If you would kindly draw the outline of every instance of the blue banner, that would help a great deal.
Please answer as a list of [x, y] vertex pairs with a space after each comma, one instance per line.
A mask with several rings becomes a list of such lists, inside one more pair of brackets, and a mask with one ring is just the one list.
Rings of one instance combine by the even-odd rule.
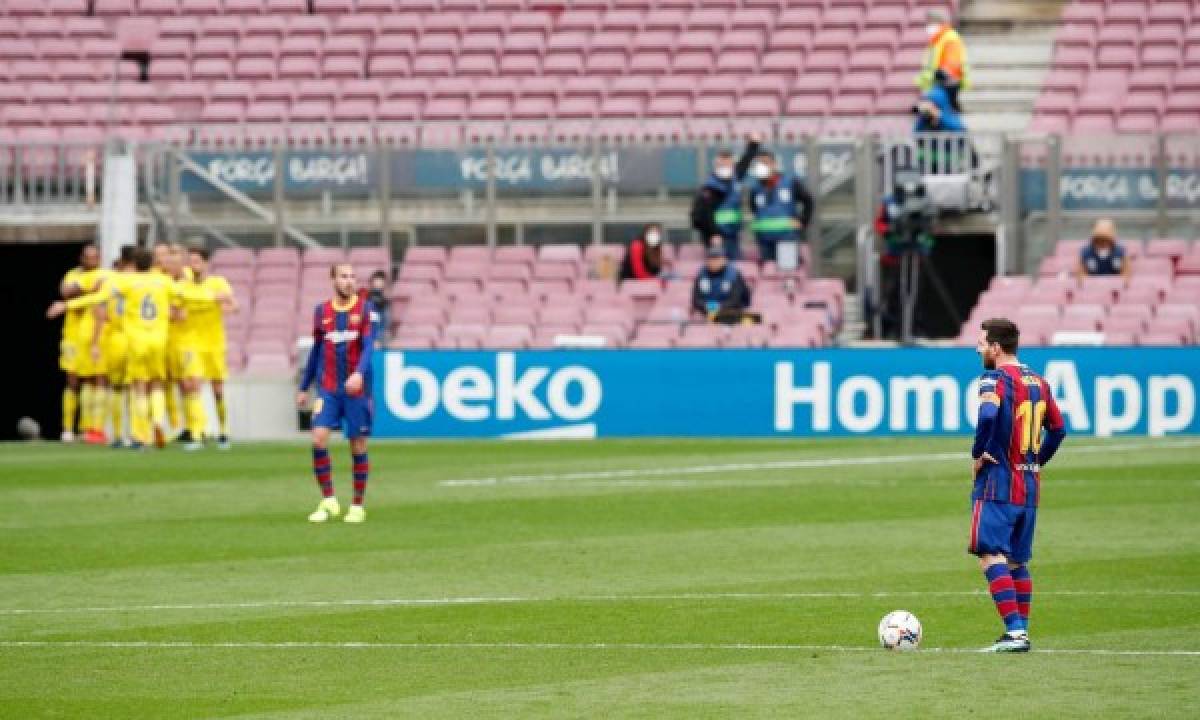
[[[823, 178], [844, 176], [853, 172], [855, 168], [854, 144], [850, 143], [830, 143], [821, 145], [819, 151], [820, 165], [820, 174]], [[807, 181], [808, 177], [807, 159], [807, 151], [804, 146], [778, 145], [763, 148], [775, 154], [780, 169], [791, 173]], [[718, 149], [712, 147], [706, 155], [706, 168], [710, 167]], [[739, 147], [734, 152], [739, 154], [743, 150]]]
[[[1077, 167], [1062, 170], [1059, 191], [1063, 210], [1143, 210], [1156, 208], [1159, 194], [1157, 172], [1154, 168], [1125, 168]], [[1167, 178], [1167, 207], [1173, 209], [1200, 209], [1200, 170], [1170, 169]], [[1020, 175], [1021, 200], [1024, 211], [1044, 211], [1047, 206], [1047, 178], [1044, 169], [1022, 169]]]
[[[501, 191], [514, 190], [570, 193], [589, 191], [594, 173], [603, 184], [623, 191], [686, 190], [697, 187], [697, 152], [696, 148], [609, 148], [594, 154], [590, 149], [495, 149], [493, 159], [497, 188]], [[340, 194], [365, 194], [378, 183], [378, 154], [373, 152], [299, 151], [284, 155], [284, 189], [290, 194], [324, 191]], [[395, 189], [454, 190], [469, 188], [480, 190], [486, 187], [489, 161], [485, 149], [457, 151], [425, 150], [394, 151], [391, 156], [391, 182]], [[237, 153], [193, 153], [191, 157], [211, 175], [242, 192], [255, 196], [273, 193], [276, 168], [271, 152], [241, 152]], [[180, 181], [183, 191], [191, 193], [216, 193], [217, 189], [197, 175], [185, 170]]]
[[[697, 156], [694, 148], [637, 148], [603, 149], [595, 153], [588, 149], [560, 149], [496, 148], [492, 156], [497, 189], [502, 192], [510, 190], [553, 192], [584, 192], [590, 189], [594, 174], [604, 186], [614, 186], [620, 190], [689, 189], [697, 186]], [[414, 150], [394, 153], [392, 165], [394, 187], [400, 188], [412, 186], [428, 189], [486, 188], [489, 166], [488, 152], [482, 148], [461, 151]]]
[[[380, 352], [376, 354], [375, 435], [385, 437], [571, 437], [680, 436], [747, 437], [918, 434], [932, 435], [970, 433], [976, 420], [979, 359], [970, 349], [712, 350], [630, 350], [495, 352], [461, 351]], [[1200, 381], [1200, 348], [1065, 348], [1025, 350], [1021, 356], [1052, 385], [1070, 432], [1091, 435], [1197, 433], [1196, 388]]]

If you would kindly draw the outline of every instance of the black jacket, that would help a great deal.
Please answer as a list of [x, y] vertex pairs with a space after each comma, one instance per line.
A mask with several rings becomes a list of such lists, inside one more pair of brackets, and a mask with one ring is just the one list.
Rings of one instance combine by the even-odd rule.
[[[712, 237], [720, 234], [715, 223], [714, 216], [717, 208], [725, 198], [725, 193], [706, 184], [696, 193], [690, 213], [691, 225], [701, 236], [701, 241], [706, 242]], [[760, 146], [758, 142], [749, 142], [734, 168], [734, 175], [740, 181], [744, 179], [750, 165], [757, 153]]]

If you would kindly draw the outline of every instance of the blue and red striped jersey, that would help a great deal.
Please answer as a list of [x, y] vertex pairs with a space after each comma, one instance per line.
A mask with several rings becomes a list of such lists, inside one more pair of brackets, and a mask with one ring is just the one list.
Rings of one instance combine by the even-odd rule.
[[1053, 456], [1065, 435], [1064, 422], [1052, 392], [1045, 380], [1024, 365], [1010, 364], [985, 372], [980, 382], [980, 411], [972, 457], [978, 459], [985, 451], [997, 462], [985, 463], [975, 479], [972, 499], [1037, 507], [1040, 497], [1040, 470]]
[[313, 343], [299, 389], [305, 390], [316, 380], [320, 389], [326, 392], [342, 392], [347, 378], [356, 371], [363, 375], [363, 394], [369, 394], [371, 386], [371, 354], [378, 331], [379, 314], [361, 291], [349, 306], [340, 306], [332, 299], [317, 305], [314, 311]]

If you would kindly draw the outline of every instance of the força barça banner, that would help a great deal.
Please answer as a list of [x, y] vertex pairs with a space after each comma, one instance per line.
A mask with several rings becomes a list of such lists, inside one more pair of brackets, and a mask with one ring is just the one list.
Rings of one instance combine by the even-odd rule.
[[[848, 435], [964, 434], [974, 430], [980, 361], [970, 348], [939, 349], [729, 350], [594, 350], [497, 352], [467, 351], [391, 351], [376, 353], [375, 434], [381, 437], [609, 437], [654, 436], [766, 437]], [[1051, 384], [1071, 433], [1102, 436], [1129, 434], [1157, 436], [1200, 432], [1195, 403], [1200, 379], [1200, 348], [1051, 348], [1022, 350], [1020, 357]]]

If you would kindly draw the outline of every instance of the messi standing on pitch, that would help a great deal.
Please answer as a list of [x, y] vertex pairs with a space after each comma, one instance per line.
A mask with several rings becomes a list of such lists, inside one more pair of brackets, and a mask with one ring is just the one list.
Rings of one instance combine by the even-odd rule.
[[968, 552], [978, 557], [996, 607], [1005, 624], [1005, 633], [984, 652], [1028, 652], [1031, 648], [1028, 630], [1033, 585], [1029, 569], [1040, 494], [1040, 471], [1056, 453], [1066, 434], [1062, 417], [1047, 382], [1016, 359], [1019, 335], [1017, 325], [1001, 317], [983, 322], [977, 348], [986, 371], [980, 381], [979, 416], [972, 453], [973, 467], [972, 517]]
[[364, 292], [358, 291], [354, 268], [349, 263], [337, 263], [331, 269], [334, 294], [331, 299], [316, 306], [314, 313], [313, 343], [297, 394], [297, 403], [301, 408], [308, 402], [307, 390], [315, 380], [319, 390], [312, 410], [312, 451], [313, 469], [323, 497], [317, 508], [309, 517], [310, 522], [322, 523], [340, 514], [340, 507], [334, 493], [331, 460], [328, 450], [328, 438], [333, 429], [342, 428], [350, 443], [353, 465], [353, 502], [344, 520], [349, 523], [361, 523], [366, 519], [363, 504], [369, 469], [367, 442], [372, 427], [371, 356], [380, 318]]

